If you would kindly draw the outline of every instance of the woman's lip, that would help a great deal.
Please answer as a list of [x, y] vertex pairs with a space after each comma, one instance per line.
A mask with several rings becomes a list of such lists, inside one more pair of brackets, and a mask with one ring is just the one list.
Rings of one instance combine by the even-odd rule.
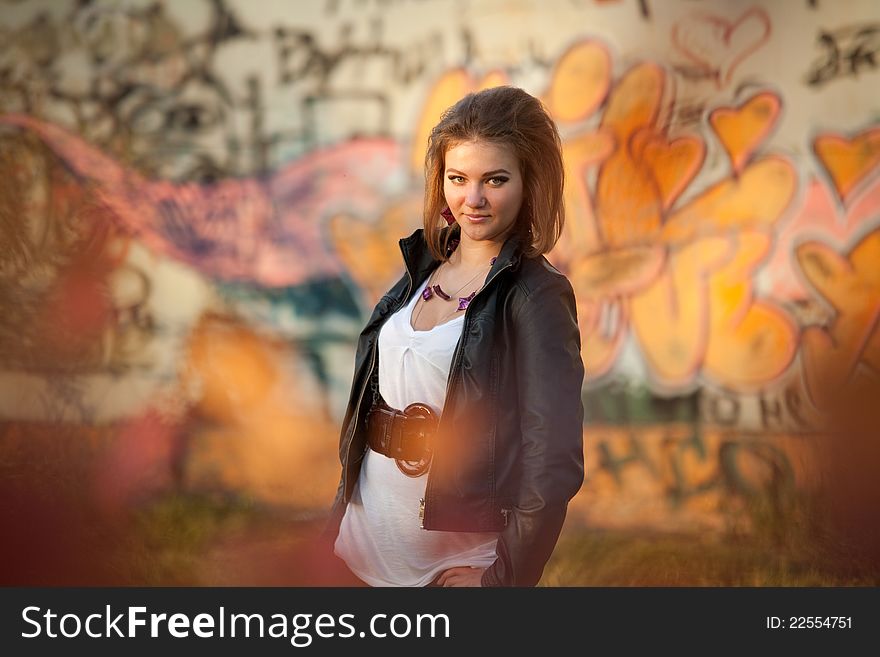
[[465, 213], [466, 215], [467, 216], [473, 219], [479, 219], [488, 217], [490, 215], [471, 214]]

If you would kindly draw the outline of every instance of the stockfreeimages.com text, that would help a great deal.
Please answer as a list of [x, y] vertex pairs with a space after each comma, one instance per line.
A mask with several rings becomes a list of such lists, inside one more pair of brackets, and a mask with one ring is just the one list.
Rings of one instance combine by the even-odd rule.
[[308, 647], [314, 638], [399, 637], [450, 638], [450, 620], [446, 614], [418, 614], [413, 617], [405, 614], [373, 614], [363, 629], [357, 630], [354, 614], [301, 613], [290, 615], [279, 613], [268, 615], [257, 613], [230, 613], [222, 606], [215, 614], [199, 613], [192, 617], [184, 613], [149, 613], [145, 606], [130, 606], [120, 613], [113, 612], [110, 605], [106, 605], [104, 610], [81, 617], [74, 613], [61, 613], [35, 606], [24, 607], [22, 617], [28, 628], [20, 634], [23, 638], [52, 637], [72, 638], [82, 636], [93, 638], [118, 637], [122, 638], [159, 637], [187, 638], [191, 635], [206, 639], [231, 637], [260, 638], [267, 637], [288, 639], [294, 647]]

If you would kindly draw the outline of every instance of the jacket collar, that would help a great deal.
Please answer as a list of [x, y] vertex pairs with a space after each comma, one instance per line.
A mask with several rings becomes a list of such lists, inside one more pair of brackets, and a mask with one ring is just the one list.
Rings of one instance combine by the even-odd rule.
[[424, 239], [424, 229], [416, 229], [409, 237], [398, 240], [406, 268], [415, 283], [419, 283], [439, 262], [431, 254]]
[[[424, 237], [424, 229], [419, 228], [408, 237], [398, 240], [407, 270], [416, 284], [420, 283], [440, 262], [431, 255]], [[508, 267], [515, 268], [519, 265], [522, 254], [523, 237], [515, 234], [506, 240], [494, 264], [487, 275], [487, 280], [492, 278], [496, 272]], [[441, 230], [449, 231], [448, 227]]]

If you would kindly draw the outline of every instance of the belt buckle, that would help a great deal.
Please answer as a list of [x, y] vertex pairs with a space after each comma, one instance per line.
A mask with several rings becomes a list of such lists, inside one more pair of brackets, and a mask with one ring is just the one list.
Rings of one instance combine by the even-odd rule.
[[[423, 403], [419, 402], [409, 404], [402, 412], [408, 419], [422, 419], [428, 421], [432, 430], [437, 422], [437, 415], [430, 407]], [[418, 430], [424, 438], [426, 436], [426, 430], [423, 428]]]
[[[420, 402], [415, 402], [408, 405], [403, 411], [403, 415], [410, 419], [421, 419], [420, 426], [418, 430], [420, 438], [427, 441], [438, 422], [438, 416], [429, 406]], [[395, 459], [397, 466], [402, 473], [410, 477], [418, 477], [427, 472], [432, 456], [431, 449], [426, 449], [425, 455], [417, 461]]]

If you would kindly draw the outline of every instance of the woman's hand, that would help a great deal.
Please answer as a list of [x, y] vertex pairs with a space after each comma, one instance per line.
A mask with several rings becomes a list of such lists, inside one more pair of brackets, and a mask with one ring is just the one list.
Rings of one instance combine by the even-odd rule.
[[442, 572], [436, 581], [438, 586], [447, 587], [481, 587], [481, 577], [485, 570], [484, 568], [466, 567], [453, 567]]

